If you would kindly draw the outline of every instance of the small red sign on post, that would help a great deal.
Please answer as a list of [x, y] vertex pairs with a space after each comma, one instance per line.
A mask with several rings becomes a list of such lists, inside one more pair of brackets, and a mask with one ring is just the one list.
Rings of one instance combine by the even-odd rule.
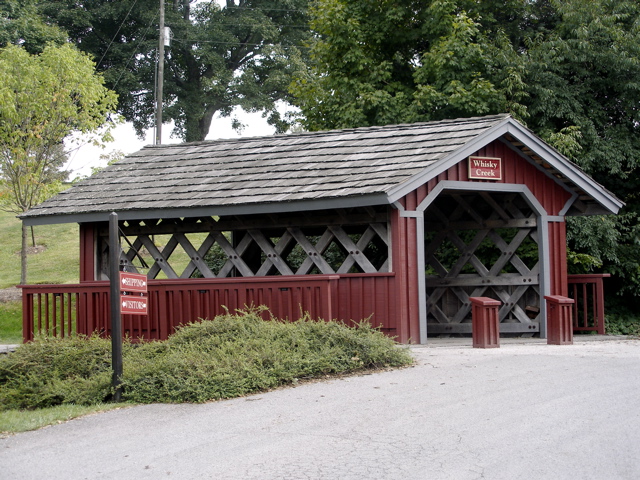
[[122, 291], [134, 293], [146, 293], [148, 289], [147, 288], [147, 276], [143, 274], [130, 273], [126, 272], [120, 272], [120, 290]]
[[147, 283], [147, 279], [146, 275], [126, 272], [120, 272], [120, 288], [121, 292], [139, 294], [137, 295], [120, 295], [121, 314], [144, 315], [148, 315], [148, 309], [147, 305], [148, 297], [144, 295], [148, 292]]
[[502, 180], [502, 159], [500, 158], [470, 156], [468, 168], [469, 172], [469, 179], [486, 180]]
[[148, 311], [147, 306], [147, 301], [148, 297], [144, 296], [132, 295], [120, 295], [121, 307], [121, 314], [143, 315], [147, 315]]

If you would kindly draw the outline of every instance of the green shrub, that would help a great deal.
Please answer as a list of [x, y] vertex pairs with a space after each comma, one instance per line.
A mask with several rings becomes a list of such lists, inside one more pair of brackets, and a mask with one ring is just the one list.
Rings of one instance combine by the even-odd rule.
[[[338, 322], [313, 321], [306, 317], [296, 322], [263, 321], [259, 309], [234, 315], [226, 314], [213, 320], [189, 324], [180, 329], [166, 341], [124, 345], [123, 400], [139, 403], [170, 402], [198, 402], [235, 397], [296, 382], [300, 379], [388, 366], [400, 366], [412, 363], [408, 350], [397, 346], [395, 342], [365, 322], [353, 328]], [[0, 409], [19, 408], [39, 408], [62, 404], [77, 404], [86, 405], [103, 402], [111, 396], [111, 345], [109, 340], [91, 337], [68, 339], [43, 339], [21, 346], [13, 353], [0, 360]]]
[[623, 335], [640, 336], [640, 318], [636, 316], [631, 316], [618, 313], [607, 313], [605, 317], [605, 333], [611, 335]]
[[0, 409], [39, 408], [63, 404], [88, 405], [105, 401], [111, 393], [111, 341], [94, 337], [76, 337], [63, 339], [53, 338], [40, 338], [31, 343], [20, 346], [16, 351], [0, 359]]

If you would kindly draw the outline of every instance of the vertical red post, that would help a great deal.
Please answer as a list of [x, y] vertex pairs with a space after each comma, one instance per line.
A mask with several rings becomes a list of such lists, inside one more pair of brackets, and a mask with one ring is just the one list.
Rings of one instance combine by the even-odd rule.
[[33, 341], [34, 337], [35, 326], [34, 309], [34, 293], [25, 293], [24, 288], [23, 289], [22, 297], [23, 325], [22, 329], [23, 335], [23, 342], [25, 343], [31, 341]]
[[574, 300], [570, 298], [558, 295], [545, 296], [547, 303], [547, 343], [555, 345], [573, 345], [573, 321], [572, 316]]
[[470, 300], [472, 304], [472, 330], [473, 348], [499, 348], [499, 308], [502, 302], [486, 297], [471, 297]]

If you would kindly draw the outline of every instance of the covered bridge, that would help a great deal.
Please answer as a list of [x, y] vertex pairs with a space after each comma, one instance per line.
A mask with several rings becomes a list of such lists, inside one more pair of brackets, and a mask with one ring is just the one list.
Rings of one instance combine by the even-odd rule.
[[[80, 225], [80, 283], [76, 285], [24, 285], [25, 339], [42, 328], [57, 334], [108, 332], [108, 219], [111, 212], [117, 212], [124, 241], [120, 262], [129, 271], [140, 270], [149, 278], [149, 315], [124, 317], [124, 331], [133, 337], [164, 338], [178, 325], [249, 305], [267, 305], [276, 317], [295, 319], [303, 312], [324, 319], [358, 320], [366, 318], [403, 342], [426, 342], [428, 335], [471, 333], [470, 297], [483, 296], [500, 300], [500, 331], [504, 334], [546, 335], [545, 295], [568, 295], [565, 216], [617, 213], [623, 203], [567, 159], [508, 115], [423, 123], [158, 146], [148, 146], [22, 215], [25, 225], [74, 222]], [[140, 258], [148, 265], [143, 271]]]

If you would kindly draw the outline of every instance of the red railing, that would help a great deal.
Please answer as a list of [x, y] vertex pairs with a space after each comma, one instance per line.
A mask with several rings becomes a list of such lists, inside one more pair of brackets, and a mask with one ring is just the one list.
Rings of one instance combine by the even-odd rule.
[[582, 274], [580, 275], [568, 275], [569, 293], [569, 297], [574, 299], [573, 310], [573, 328], [575, 332], [581, 332], [594, 331], [601, 335], [605, 335], [605, 321], [604, 288], [603, 279], [609, 277], [611, 274]]
[[[133, 339], [165, 339], [180, 325], [204, 319], [251, 306], [265, 305], [274, 316], [281, 319], [295, 320], [307, 312], [312, 318], [350, 320], [359, 320], [372, 316], [372, 322], [390, 334], [395, 333], [395, 318], [393, 314], [394, 274], [357, 274], [353, 275], [317, 275], [301, 278], [292, 276], [220, 279], [151, 280], [148, 287], [148, 315], [122, 315], [122, 333]], [[37, 334], [61, 337], [78, 334], [88, 335], [97, 332], [102, 335], [110, 335], [110, 320], [109, 283], [104, 281], [62, 285], [23, 285], [23, 336], [25, 341], [31, 341]]]

